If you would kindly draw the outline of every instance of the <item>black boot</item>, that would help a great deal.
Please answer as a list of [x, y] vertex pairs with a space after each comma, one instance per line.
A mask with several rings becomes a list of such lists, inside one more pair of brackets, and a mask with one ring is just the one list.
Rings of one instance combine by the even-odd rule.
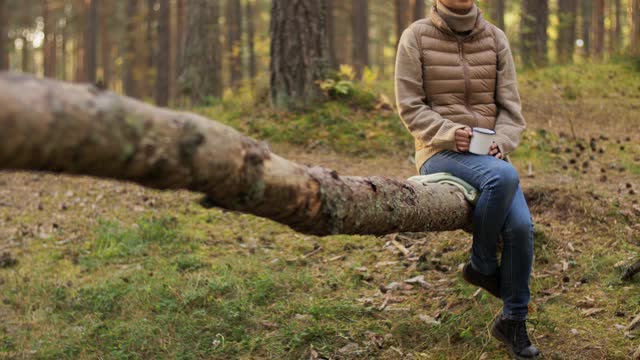
[[480, 287], [484, 289], [497, 298], [501, 298], [500, 294], [499, 279], [499, 271], [489, 276], [483, 274], [477, 271], [472, 267], [470, 262], [467, 262], [464, 266], [462, 271], [464, 279], [469, 283]]
[[497, 339], [506, 345], [512, 356], [519, 360], [524, 359], [528, 360], [533, 359], [538, 359], [540, 353], [538, 349], [531, 344], [527, 332], [525, 320], [519, 321], [506, 319], [501, 314], [494, 322], [490, 333]]

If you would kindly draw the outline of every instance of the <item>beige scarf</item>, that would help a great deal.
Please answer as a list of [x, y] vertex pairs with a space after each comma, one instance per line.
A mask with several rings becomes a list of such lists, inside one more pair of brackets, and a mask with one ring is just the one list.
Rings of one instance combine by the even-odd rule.
[[455, 13], [442, 4], [440, 0], [437, 0], [436, 5], [436, 10], [438, 13], [452, 30], [455, 32], [461, 33], [473, 30], [476, 23], [479, 10], [475, 4], [473, 6], [468, 13], [464, 14], [459, 14]]

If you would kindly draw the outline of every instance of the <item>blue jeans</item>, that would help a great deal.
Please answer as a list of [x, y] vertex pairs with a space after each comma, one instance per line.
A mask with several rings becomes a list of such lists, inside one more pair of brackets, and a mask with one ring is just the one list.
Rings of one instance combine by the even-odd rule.
[[474, 269], [486, 275], [494, 274], [498, 270], [497, 245], [499, 234], [502, 238], [503, 246], [500, 273], [500, 285], [504, 316], [513, 320], [524, 320], [527, 316], [530, 297], [529, 282], [532, 268], [533, 252], [533, 221], [527, 204], [519, 184], [519, 176], [514, 167], [507, 162], [488, 155], [477, 155], [470, 153], [461, 153], [445, 150], [431, 157], [419, 170], [422, 175], [441, 172], [447, 172], [468, 182], [481, 193], [473, 214], [473, 240], [471, 262]]

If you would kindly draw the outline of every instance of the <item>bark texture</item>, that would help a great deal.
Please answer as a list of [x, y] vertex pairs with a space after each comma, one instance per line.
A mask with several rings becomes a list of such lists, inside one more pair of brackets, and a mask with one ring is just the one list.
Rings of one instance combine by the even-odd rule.
[[98, 16], [98, 11], [97, 0], [89, 0], [87, 7], [86, 32], [84, 35], [84, 68], [86, 72], [85, 79], [87, 82], [94, 83], [96, 82], [96, 75], [97, 63], [96, 59], [97, 51], [97, 38]]
[[592, 4], [592, 0], [581, 0], [581, 7], [582, 29], [582, 39], [584, 43], [584, 50], [583, 52], [586, 57], [590, 56], [591, 52], [591, 28], [593, 7]]
[[368, 0], [352, 0], [352, 28], [354, 43], [352, 55], [353, 55], [353, 63], [357, 76], [361, 77], [365, 67], [369, 66], [369, 28], [368, 24], [369, 14]]
[[640, 55], [640, 0], [631, 0], [631, 44], [630, 46], [632, 55], [636, 56]]
[[556, 47], [558, 59], [559, 62], [567, 63], [572, 61], [575, 48], [576, 36], [577, 1], [578, 0], [559, 0], [558, 7], [558, 16], [559, 20], [558, 29], [558, 37], [556, 41]]
[[602, 59], [604, 54], [605, 30], [605, 0], [595, 0], [593, 3], [594, 8], [593, 15], [593, 54], [596, 59]]
[[413, 16], [413, 21], [417, 21], [423, 19], [426, 15], [426, 7], [425, 0], [415, 0]]
[[214, 206], [253, 214], [283, 223], [300, 232], [319, 235], [342, 234], [371, 234], [378, 235], [397, 232], [454, 230], [467, 227], [471, 218], [471, 208], [457, 188], [447, 185], [424, 185], [390, 178], [341, 176], [334, 171], [319, 167], [308, 167], [291, 162], [271, 152], [266, 144], [246, 137], [229, 127], [197, 115], [162, 109], [91, 86], [76, 85], [14, 73], [0, 73], [0, 159], [0, 169], [48, 171], [130, 181], [155, 189], [185, 189], [206, 194], [210, 203]]
[[[490, 20], [497, 26], [501, 29], [505, 31], [505, 0], [488, 0], [488, 12]], [[573, 0], [571, 1], [577, 1]], [[562, 1], [564, 0], [559, 0]]]
[[160, 6], [158, 18], [158, 34], [157, 38], [158, 42], [158, 55], [156, 63], [155, 103], [159, 106], [167, 106], [169, 102], [170, 76], [170, 62], [169, 62], [171, 54], [170, 47], [170, 0], [160, 0], [159, 3]]
[[207, 104], [209, 97], [221, 97], [223, 94], [221, 45], [220, 41], [219, 12], [220, 6], [217, 0], [194, 0], [189, 2], [187, 8], [188, 16], [185, 43], [183, 50], [183, 58], [181, 62], [180, 89], [182, 93], [189, 96], [194, 105]]
[[6, 35], [7, 31], [8, 16], [6, 4], [6, 0], [0, 0], [0, 71], [7, 70], [9, 65], [8, 60], [8, 40]]
[[547, 64], [547, 30], [549, 14], [549, 0], [522, 0], [521, 34], [522, 60], [526, 66], [543, 66]]
[[326, 32], [327, 0], [274, 0], [272, 5], [271, 28], [271, 60], [270, 67], [271, 71], [270, 92], [272, 104], [278, 108], [296, 109], [306, 107], [322, 99], [323, 95], [316, 82], [325, 78], [329, 63], [328, 39]]
[[225, 18], [227, 31], [226, 48], [230, 73], [229, 84], [234, 88], [238, 86], [242, 80], [243, 69], [242, 62], [242, 53], [243, 49], [242, 44], [242, 9], [240, 0], [226, 0], [226, 16]]

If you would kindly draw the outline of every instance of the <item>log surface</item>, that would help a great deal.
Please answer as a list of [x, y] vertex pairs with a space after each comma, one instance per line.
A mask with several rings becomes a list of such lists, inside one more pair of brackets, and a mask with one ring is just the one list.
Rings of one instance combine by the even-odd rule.
[[456, 188], [448, 185], [423, 185], [394, 178], [342, 176], [330, 169], [304, 166], [285, 159], [270, 151], [268, 145], [245, 136], [231, 128], [199, 115], [162, 109], [88, 85], [77, 85], [15, 73], [0, 73], [0, 169], [41, 171], [92, 176], [132, 182], [155, 189], [184, 189], [205, 194], [210, 202], [215, 206], [268, 218], [287, 225], [299, 232], [317, 235], [346, 234], [380, 235], [398, 232], [443, 231], [467, 228], [471, 220], [471, 207]]

